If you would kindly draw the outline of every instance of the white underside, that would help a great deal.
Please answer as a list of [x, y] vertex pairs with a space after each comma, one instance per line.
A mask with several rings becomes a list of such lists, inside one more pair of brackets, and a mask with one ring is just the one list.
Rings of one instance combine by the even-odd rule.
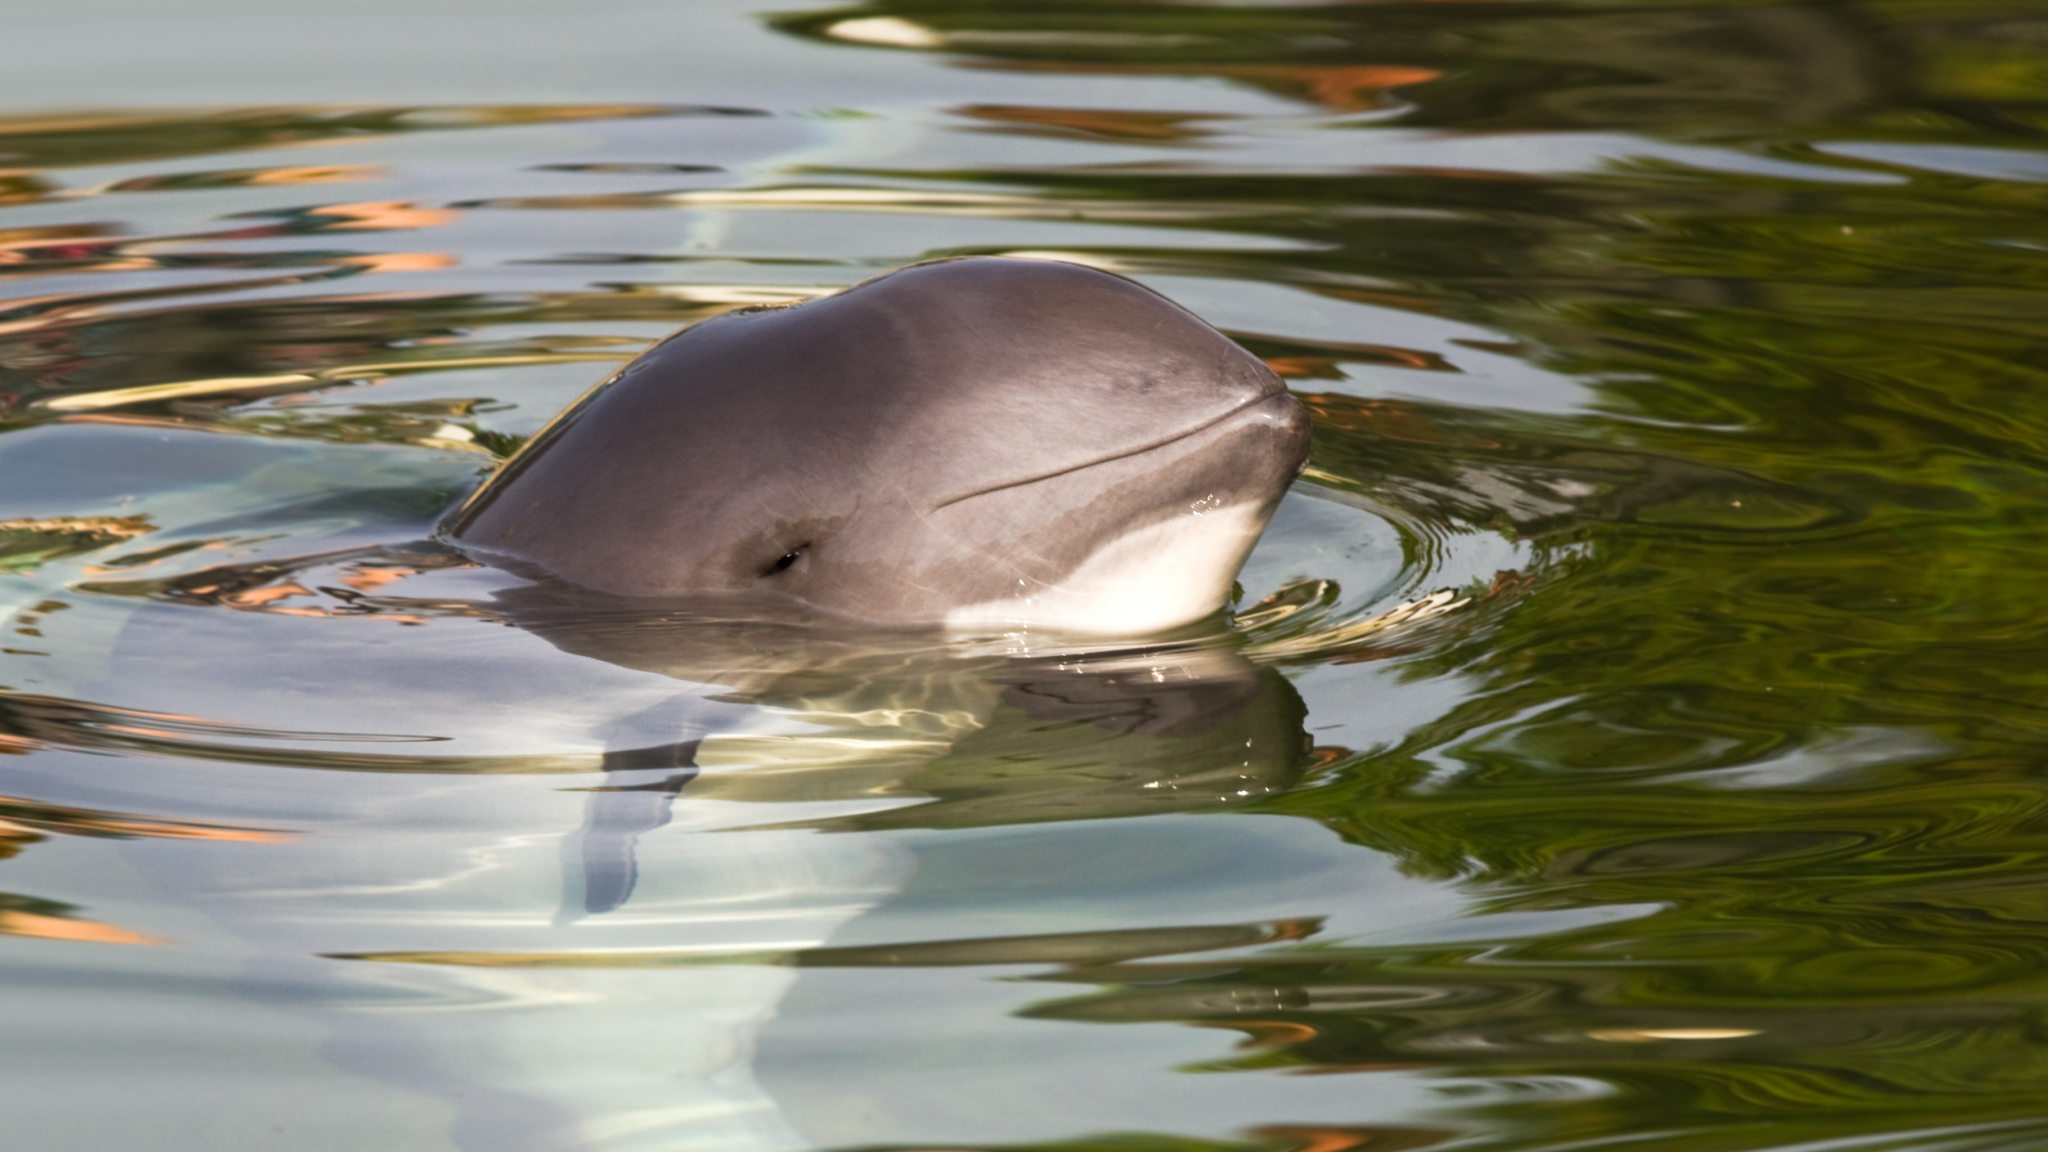
[[1021, 588], [1017, 597], [964, 606], [947, 613], [946, 627], [958, 630], [1030, 628], [1099, 635], [1126, 635], [1156, 631], [1191, 622], [1217, 610], [1225, 601], [1235, 576], [1265, 525], [1261, 507], [1254, 503], [1186, 513], [1113, 540], [1093, 553], [1070, 577], [1058, 585]]

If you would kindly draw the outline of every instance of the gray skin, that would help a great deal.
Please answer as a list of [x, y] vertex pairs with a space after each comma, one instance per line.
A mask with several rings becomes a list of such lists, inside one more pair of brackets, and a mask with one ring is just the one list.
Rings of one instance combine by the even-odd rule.
[[1077, 265], [1023, 259], [971, 258], [914, 265], [809, 304], [731, 313], [689, 328], [640, 356], [556, 419], [452, 516], [443, 534], [475, 558], [620, 596], [779, 593], [840, 616], [887, 626], [943, 624], [957, 609], [1070, 588], [1078, 571], [1088, 589], [1102, 585], [1104, 546], [1131, 541], [1107, 567], [1113, 580], [1194, 583], [1171, 625], [1215, 611], [1251, 543], [1307, 457], [1308, 418], [1265, 364], [1187, 311], [1129, 280]]

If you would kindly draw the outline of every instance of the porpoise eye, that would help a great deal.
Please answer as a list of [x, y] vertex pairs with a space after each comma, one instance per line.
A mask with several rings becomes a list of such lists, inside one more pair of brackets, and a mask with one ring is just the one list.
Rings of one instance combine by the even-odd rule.
[[785, 571], [794, 565], [808, 545], [798, 547], [783, 555], [768, 568], [765, 575], [773, 575]]

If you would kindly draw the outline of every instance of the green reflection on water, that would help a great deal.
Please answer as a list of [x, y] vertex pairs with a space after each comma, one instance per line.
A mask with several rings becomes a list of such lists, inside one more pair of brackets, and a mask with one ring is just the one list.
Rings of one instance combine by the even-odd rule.
[[[1491, 596], [1424, 635], [1286, 665], [1305, 690], [1318, 754], [1300, 782], [1245, 808], [1315, 822], [1479, 903], [1465, 938], [1265, 940], [1236, 956], [1087, 961], [1029, 970], [1030, 1020], [1229, 1029], [1244, 1047], [1185, 1071], [1232, 1076], [1421, 1074], [1441, 1089], [1438, 1108], [1338, 1124], [1247, 1114], [1236, 1134], [1133, 1134], [1046, 1142], [978, 1132], [973, 1146], [1045, 1149], [1746, 1148], [2031, 1148], [2042, 1142], [2048, 943], [2044, 497], [2048, 497], [2048, 4], [1955, 0], [1937, 4], [874, 4], [771, 17], [796, 53], [939, 54], [963, 73], [1043, 78], [1042, 101], [935, 100], [913, 145], [778, 153], [740, 176], [687, 142], [614, 147], [597, 161], [554, 143], [508, 144], [499, 171], [450, 192], [431, 162], [374, 148], [416, 132], [483, 135], [538, 124], [690, 124], [732, 111], [669, 107], [297, 110], [0, 122], [0, 435], [118, 427], [443, 453], [350, 522], [418, 526], [476, 468], [509, 450], [614, 355], [732, 305], [829, 289], [907, 259], [968, 252], [1050, 251], [1143, 277], [1212, 317], [1290, 377], [1319, 420], [1309, 499], [1346, 500], [1400, 526], [1399, 596], [1448, 585]], [[230, 523], [191, 478], [190, 504], [141, 515], [51, 482], [33, 507], [0, 507], [0, 571], [9, 574], [8, 685], [75, 604], [146, 593], [222, 560], [262, 558], [275, 524]], [[1004, 825], [1043, 819], [1026, 788], [977, 804], [981, 778], [1059, 743], [1058, 733], [932, 765], [923, 786], [950, 806], [839, 820], [839, 827]], [[1319, 540], [1286, 538], [1288, 577], [1328, 578], [1314, 621], [1361, 619], [1399, 599], [1362, 591], [1372, 567], [1316, 568]], [[1397, 683], [1441, 685], [1451, 704], [1382, 740], [1365, 726], [1377, 666]], [[27, 748], [96, 707], [29, 693], [0, 700], [0, 753]], [[1649, 911], [1532, 935], [1489, 934], [1520, 914], [1613, 907]], [[89, 747], [262, 762], [260, 754], [148, 735], [105, 737]], [[121, 196], [219, 197], [159, 228]], [[1088, 103], [1103, 78], [1157, 83], [1144, 107]], [[283, 151], [347, 138], [368, 142], [356, 169]], [[727, 247], [684, 251], [674, 238], [715, 215]], [[73, 904], [11, 895], [5, 914], [71, 917]], [[1473, 559], [1479, 535], [1515, 543], [1514, 562]], [[571, 762], [477, 760], [472, 767], [556, 771]], [[362, 756], [361, 762], [437, 771], [435, 759]], [[195, 381], [228, 382], [181, 393], [112, 393]], [[1210, 89], [1265, 105], [1200, 103]]]

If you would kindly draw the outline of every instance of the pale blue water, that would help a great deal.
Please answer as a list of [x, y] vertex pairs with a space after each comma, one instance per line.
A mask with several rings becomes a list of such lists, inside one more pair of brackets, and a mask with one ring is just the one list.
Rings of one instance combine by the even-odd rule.
[[[615, 1150], [870, 1148], [1285, 1152], [1409, 1149], [2026, 1149], [2042, 1143], [2043, 839], [2040, 556], [2048, 6], [2019, 0], [1880, 3], [913, 4], [449, 3], [80, 3], [7, 12], [0, 128], [0, 1107], [9, 1148]], [[916, 260], [972, 252], [1072, 259], [1128, 275], [1184, 304], [1281, 370], [1317, 418], [1316, 455], [1243, 573], [1238, 633], [1097, 673], [1222, 680], [1238, 691], [1192, 736], [1134, 727], [1130, 708], [1187, 706], [1168, 690], [1118, 688], [1091, 720], [1029, 710], [1030, 662], [765, 642], [763, 659], [824, 667], [731, 694], [688, 675], [725, 649], [675, 627], [674, 667], [504, 626], [510, 576], [456, 566], [426, 541], [447, 505], [610, 366], [680, 326], [746, 304], [809, 299]], [[635, 808], [602, 755], [688, 739], [703, 774]]]

